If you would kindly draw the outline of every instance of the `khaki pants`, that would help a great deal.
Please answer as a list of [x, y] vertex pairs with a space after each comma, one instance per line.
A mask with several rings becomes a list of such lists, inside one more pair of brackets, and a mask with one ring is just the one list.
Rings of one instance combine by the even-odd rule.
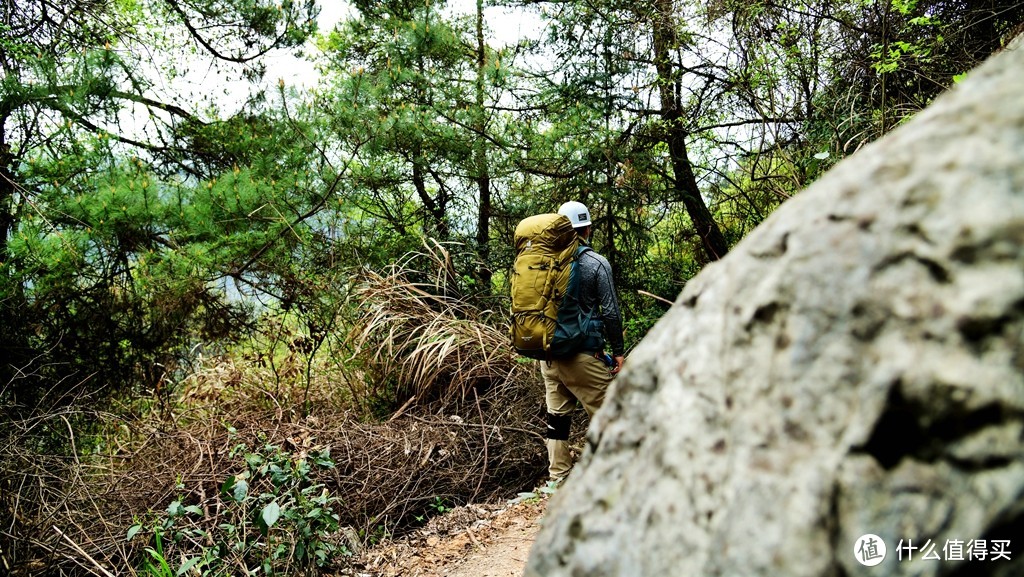
[[[581, 403], [589, 418], [600, 408], [612, 379], [608, 366], [590, 353], [580, 353], [572, 357], [550, 361], [541, 361], [540, 365], [545, 387], [545, 396], [547, 412], [553, 415], [565, 416], [571, 413], [576, 406], [577, 400]], [[572, 464], [568, 441], [548, 438], [547, 443], [549, 462], [549, 476], [556, 480], [561, 479], [567, 475]]]

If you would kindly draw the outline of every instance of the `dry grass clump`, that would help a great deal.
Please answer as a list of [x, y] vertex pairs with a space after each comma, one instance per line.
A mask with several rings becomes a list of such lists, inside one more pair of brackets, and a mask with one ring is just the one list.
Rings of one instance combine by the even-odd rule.
[[83, 424], [114, 417], [69, 407], [20, 415], [16, 407], [5, 406], [7, 418], [0, 422], [0, 574], [18, 576], [81, 574], [104, 575], [102, 565], [93, 557], [101, 551], [110, 551], [113, 556], [123, 552], [124, 533], [116, 534], [120, 514], [104, 484], [93, 481], [106, 479], [120, 463], [117, 456], [98, 457], [89, 455], [79, 433]]
[[[494, 325], [494, 311], [480, 309], [465, 300], [456, 289], [458, 276], [453, 268], [450, 254], [441, 244], [426, 244], [426, 251], [412, 256], [383, 273], [365, 270], [355, 292], [362, 311], [353, 331], [354, 355], [371, 377], [369, 396], [393, 400], [398, 403], [456, 405], [472, 398], [472, 391], [522, 380], [526, 369], [511, 350], [507, 330]], [[424, 274], [412, 266], [413, 260], [434, 270], [431, 280], [416, 281]]]

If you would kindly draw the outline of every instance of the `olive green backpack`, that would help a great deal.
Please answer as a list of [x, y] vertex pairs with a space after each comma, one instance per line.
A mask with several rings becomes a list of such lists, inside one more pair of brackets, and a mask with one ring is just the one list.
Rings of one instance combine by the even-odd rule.
[[[578, 299], [579, 276], [577, 263], [581, 254], [592, 249], [581, 243], [568, 218], [558, 214], [543, 214], [526, 218], [517, 225], [514, 233], [515, 259], [511, 282], [511, 336], [513, 348], [520, 354], [532, 358], [546, 360], [568, 356], [582, 350], [595, 339], [601, 341], [599, 322], [581, 314]], [[601, 347], [595, 343], [596, 351]]]

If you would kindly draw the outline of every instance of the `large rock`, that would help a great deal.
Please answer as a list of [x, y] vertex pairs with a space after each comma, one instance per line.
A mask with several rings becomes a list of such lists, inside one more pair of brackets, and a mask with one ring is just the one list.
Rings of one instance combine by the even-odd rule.
[[[526, 575], [540, 577], [669, 576], [1024, 575], [1024, 54], [1024, 48], [998, 55], [907, 125], [844, 162], [803, 193], [786, 203], [724, 259], [690, 282], [675, 305], [636, 350], [588, 433], [589, 449], [553, 502], [529, 560]], [[863, 567], [855, 556], [855, 545], [862, 534], [878, 535], [889, 551], [879, 566]], [[972, 540], [983, 540], [990, 552], [987, 560], [960, 561]], [[991, 560], [995, 548], [1010, 549], [1010, 560]], [[939, 560], [923, 559], [929, 539]]]

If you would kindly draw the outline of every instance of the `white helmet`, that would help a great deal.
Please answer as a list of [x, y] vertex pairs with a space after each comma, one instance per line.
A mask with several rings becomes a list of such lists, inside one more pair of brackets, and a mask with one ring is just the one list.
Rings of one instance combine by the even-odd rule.
[[592, 224], [588, 208], [582, 203], [574, 201], [570, 201], [561, 205], [557, 213], [569, 218], [574, 228], [578, 228], [588, 226]]

